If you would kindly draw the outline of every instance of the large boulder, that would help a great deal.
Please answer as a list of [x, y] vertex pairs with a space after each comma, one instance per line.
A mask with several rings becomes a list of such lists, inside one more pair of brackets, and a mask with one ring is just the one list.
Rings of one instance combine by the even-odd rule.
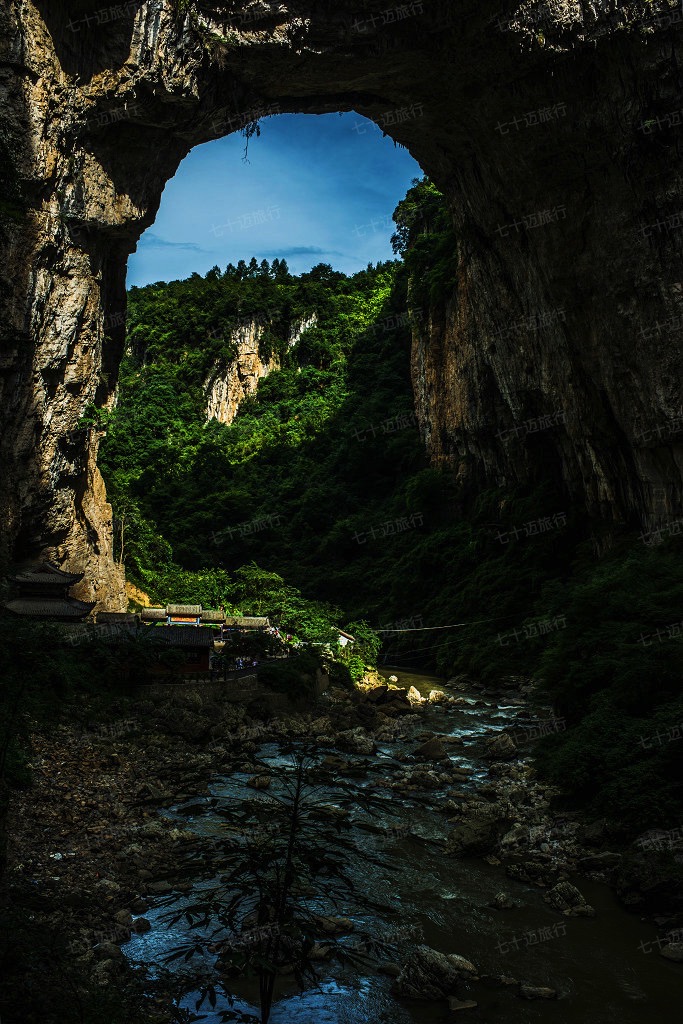
[[464, 978], [474, 978], [477, 974], [477, 969], [471, 962], [455, 954], [443, 954], [425, 945], [418, 945], [409, 960], [402, 965], [400, 973], [396, 979], [393, 988], [395, 994], [406, 998], [436, 1000], [457, 994], [457, 990]]
[[516, 909], [520, 907], [520, 902], [504, 892], [498, 892], [489, 905], [497, 909]]
[[265, 774], [260, 774], [250, 778], [247, 782], [247, 785], [252, 788], [259, 790], [265, 789], [270, 786], [271, 780], [269, 776]]
[[109, 960], [117, 962], [121, 962], [125, 959], [125, 955], [118, 945], [109, 941], [105, 941], [97, 944], [94, 948], [95, 953], [98, 958], [102, 960]]
[[521, 984], [519, 991], [521, 997], [529, 1000], [548, 999], [553, 999], [557, 998], [557, 992], [553, 988], [542, 986], [534, 986], [527, 984]]
[[486, 760], [504, 761], [513, 759], [519, 754], [516, 746], [509, 734], [505, 732], [501, 732], [495, 736], [491, 737], [486, 740], [486, 747], [483, 756]]
[[619, 866], [622, 858], [622, 854], [605, 851], [603, 852], [589, 855], [579, 858], [577, 865], [582, 871], [599, 872], [610, 872]]
[[372, 755], [375, 751], [375, 744], [371, 737], [368, 736], [363, 727], [359, 726], [358, 727], [340, 732], [336, 738], [336, 743], [340, 748], [349, 752], [364, 755]]
[[660, 951], [661, 955], [670, 960], [676, 962], [683, 962], [683, 942], [678, 941], [676, 942], [672, 942], [664, 946]]
[[595, 916], [595, 910], [590, 906], [577, 888], [566, 880], [558, 883], [544, 896], [544, 900], [567, 917]]
[[496, 804], [485, 804], [464, 809], [447, 844], [447, 852], [464, 855], [482, 855], [491, 853], [497, 843], [499, 835], [507, 826], [509, 819], [505, 816], [505, 812]]
[[449, 1009], [451, 1013], [457, 1013], [463, 1010], [476, 1008], [478, 1005], [476, 1001], [470, 999], [466, 1000], [461, 1000], [450, 995], [448, 1002], [449, 1002]]
[[447, 751], [441, 739], [437, 737], [428, 740], [422, 744], [413, 751], [414, 756], [423, 759], [440, 761], [448, 756]]

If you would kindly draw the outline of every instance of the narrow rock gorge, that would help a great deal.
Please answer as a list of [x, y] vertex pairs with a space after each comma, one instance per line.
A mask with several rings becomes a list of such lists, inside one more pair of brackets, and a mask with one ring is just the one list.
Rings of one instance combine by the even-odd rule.
[[[682, 10], [674, 0], [622, 3], [615, 0], [522, 2], [422, 0], [406, 5], [292, 2], [177, 3], [149, 0], [104, 8], [101, 0], [66, 4], [46, 0], [8, 0], [0, 11], [2, 124], [0, 138], [0, 302], [0, 510], [4, 520], [1, 565], [41, 555], [87, 573], [80, 593], [112, 608], [125, 606], [123, 575], [112, 558], [111, 514], [97, 466], [99, 433], [89, 424], [88, 409], [112, 407], [124, 341], [126, 261], [158, 210], [162, 189], [192, 147], [238, 130], [268, 113], [358, 111], [407, 148], [449, 199], [457, 248], [444, 295], [428, 303], [414, 333], [413, 374], [418, 418], [432, 459], [452, 465], [464, 486], [522, 481], [545, 474], [560, 480], [598, 521], [645, 526], [680, 515], [683, 492], [680, 361], [681, 353], [680, 73]], [[223, 219], [234, 215], [226, 193]]]

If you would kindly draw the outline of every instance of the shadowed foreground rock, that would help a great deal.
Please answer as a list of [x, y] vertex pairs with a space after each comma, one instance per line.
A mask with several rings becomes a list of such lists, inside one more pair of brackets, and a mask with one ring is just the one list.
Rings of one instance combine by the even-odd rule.
[[455, 994], [465, 978], [473, 978], [477, 976], [477, 969], [471, 962], [455, 954], [445, 955], [427, 946], [421, 945], [416, 947], [410, 958], [402, 967], [401, 972], [394, 982], [393, 989], [396, 994], [403, 997], [418, 999], [439, 999]]

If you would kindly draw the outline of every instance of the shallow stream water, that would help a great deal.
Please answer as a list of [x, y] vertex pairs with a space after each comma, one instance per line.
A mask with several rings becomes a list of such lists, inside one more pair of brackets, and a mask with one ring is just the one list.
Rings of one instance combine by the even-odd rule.
[[[457, 692], [469, 702], [455, 707], [430, 706], [405, 726], [406, 737], [378, 745], [377, 754], [367, 757], [343, 753], [344, 760], [358, 763], [357, 777], [323, 777], [321, 799], [350, 808], [357, 845], [382, 857], [385, 866], [357, 864], [358, 889], [387, 908], [380, 913], [344, 912], [346, 916], [381, 935], [401, 929], [404, 959], [417, 941], [443, 952], [459, 954], [474, 962], [482, 975], [510, 975], [526, 983], [557, 989], [558, 1000], [525, 1001], [512, 988], [488, 988], [477, 982], [461, 995], [477, 1000], [478, 1006], [458, 1014], [465, 1020], [512, 1024], [617, 1024], [650, 1024], [655, 1020], [678, 1018], [683, 992], [683, 966], [667, 961], [657, 953], [657, 929], [622, 909], [609, 887], [582, 879], [574, 880], [596, 912], [595, 918], [565, 918], [543, 902], [544, 889], [506, 877], [502, 866], [491, 866], [482, 859], [447, 856], [424, 841], [445, 838], [452, 827], [437, 806], [444, 798], [444, 790], [421, 791], [405, 795], [373, 787], [373, 781], [400, 768], [393, 756], [416, 748], [414, 735], [427, 731], [462, 738], [462, 745], [448, 748], [452, 762], [473, 772], [463, 787], [474, 787], [486, 777], [486, 766], [474, 753], [482, 736], [514, 725], [517, 716], [529, 713], [521, 701], [498, 703], [494, 698]], [[392, 977], [370, 971], [359, 973], [334, 963], [320, 965], [321, 989], [301, 993], [284, 978], [271, 1017], [272, 1024], [427, 1024], [453, 1019], [446, 1004], [395, 999], [391, 994]], [[189, 935], [181, 924], [170, 930], [162, 925], [163, 909], [155, 905], [144, 915], [152, 924], [152, 931], [135, 936], [123, 947], [127, 955], [152, 967]], [[164, 813], [180, 818], [200, 835], [218, 835], [223, 825], [208, 809], [189, 818], [174, 807]], [[210, 787], [212, 796], [244, 800], [247, 774], [215, 777]], [[235, 1021], [257, 1018], [255, 985], [244, 984], [232, 1009]], [[375, 811], [369, 816], [352, 802], [354, 794], [366, 787], [387, 798], [387, 814]], [[432, 688], [445, 689], [441, 679], [393, 669], [401, 685], [415, 685], [425, 697]], [[273, 767], [287, 763], [277, 744], [262, 744], [258, 756]], [[518, 909], [498, 910], [488, 905], [501, 890], [521, 902]], [[207, 1024], [218, 1024], [219, 1015], [204, 1005]], [[181, 1005], [194, 1008], [196, 993], [188, 993]], [[189, 895], [176, 900], [178, 908], [189, 902]], [[191, 804], [208, 803], [208, 798], [197, 798]], [[216, 1009], [229, 1007], [220, 997]]]

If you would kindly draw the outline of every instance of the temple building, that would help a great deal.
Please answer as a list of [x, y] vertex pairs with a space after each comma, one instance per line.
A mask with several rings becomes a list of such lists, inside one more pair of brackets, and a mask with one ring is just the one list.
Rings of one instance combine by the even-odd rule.
[[45, 562], [40, 565], [25, 570], [10, 578], [10, 582], [14, 592], [12, 597], [4, 603], [4, 609], [18, 616], [39, 620], [67, 622], [82, 622], [89, 616], [96, 604], [84, 602], [70, 596], [70, 589], [84, 578], [82, 573], [67, 573], [51, 562]]
[[164, 607], [144, 608], [141, 612], [140, 617], [142, 622], [148, 624], [164, 624], [168, 626], [178, 625], [191, 626], [209, 626], [220, 627], [221, 635], [234, 631], [266, 630], [270, 624], [268, 617], [240, 616], [227, 615], [222, 609], [218, 610], [205, 609], [199, 604], [193, 605], [169, 604]]
[[209, 673], [211, 666], [211, 659], [216, 632], [207, 627], [196, 628], [191, 625], [176, 625], [165, 626], [153, 632], [154, 642], [166, 649], [177, 653], [179, 660], [177, 664], [169, 665], [162, 660], [157, 664], [151, 666], [150, 670], [154, 675], [183, 676]]

